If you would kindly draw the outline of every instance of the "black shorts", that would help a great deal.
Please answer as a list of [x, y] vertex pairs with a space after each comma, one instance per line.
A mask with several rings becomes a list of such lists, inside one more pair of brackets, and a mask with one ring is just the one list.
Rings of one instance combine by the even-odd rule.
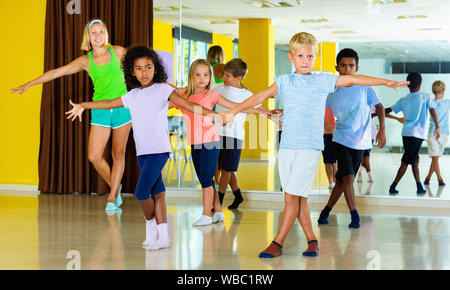
[[333, 141], [333, 146], [334, 152], [337, 158], [337, 162], [338, 170], [336, 174], [336, 180], [342, 181], [344, 176], [353, 175], [355, 176], [358, 171], [362, 161], [363, 154], [363, 150], [358, 150], [347, 147]]
[[220, 136], [220, 141], [221, 147], [218, 159], [218, 169], [230, 172], [235, 172], [238, 170], [243, 142], [243, 140], [238, 139], [224, 136]]
[[[366, 149], [368, 150], [364, 150], [363, 153], [363, 157], [371, 156], [370, 155], [372, 149]], [[372, 140], [372, 148], [373, 146], [374, 140]]]
[[402, 137], [403, 141], [404, 153], [402, 157], [402, 162], [408, 164], [414, 164], [417, 159], [419, 159], [419, 153], [423, 140], [415, 137], [408, 137], [404, 136]]
[[333, 136], [332, 134], [324, 134], [324, 149], [322, 152], [324, 164], [332, 164], [336, 163], [336, 156], [335, 156], [332, 144], [332, 140]]

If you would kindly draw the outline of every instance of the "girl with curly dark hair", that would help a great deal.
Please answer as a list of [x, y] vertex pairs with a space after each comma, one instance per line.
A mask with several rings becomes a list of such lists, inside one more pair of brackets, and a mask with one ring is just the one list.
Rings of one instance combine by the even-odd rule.
[[174, 89], [166, 83], [167, 75], [158, 55], [152, 50], [146, 47], [140, 46], [128, 49], [123, 62], [123, 68], [127, 85], [134, 89], [120, 98], [95, 102], [88, 102], [77, 104], [70, 102], [74, 107], [67, 113], [72, 121], [81, 116], [84, 109], [109, 109], [123, 106], [130, 110], [138, 161], [141, 173], [136, 187], [135, 194], [143, 210], [146, 221], [146, 239], [143, 244], [146, 249], [153, 250], [170, 247], [170, 242], [167, 224], [165, 200], [165, 189], [161, 172], [168, 159], [171, 152], [167, 118], [169, 101], [178, 106], [190, 112], [194, 112], [203, 115], [216, 115], [213, 111], [197, 105], [178, 95]]

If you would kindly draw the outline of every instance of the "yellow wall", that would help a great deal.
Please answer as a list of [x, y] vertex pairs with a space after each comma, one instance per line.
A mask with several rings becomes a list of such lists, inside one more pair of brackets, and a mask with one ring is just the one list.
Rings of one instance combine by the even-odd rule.
[[[243, 59], [247, 64], [249, 69], [247, 74], [244, 79], [243, 83], [248, 89], [254, 93], [261, 91], [269, 87], [273, 82], [275, 71], [275, 52], [274, 29], [269, 19], [239, 19], [239, 57]], [[262, 120], [264, 121], [252, 122], [246, 124], [246, 149], [242, 149], [242, 158], [257, 159], [269, 159], [274, 157], [274, 151], [276, 129], [272, 121]], [[259, 140], [258, 149], [249, 149], [249, 131], [265, 132], [266, 136], [257, 137]], [[272, 109], [274, 108], [274, 100], [270, 99], [263, 104]], [[251, 125], [251, 130], [248, 129]]]
[[37, 77], [43, 73], [46, 0], [30, 0], [28, 1], [0, 1], [0, 10], [3, 14], [0, 18], [0, 34], [3, 40], [0, 49], [0, 55], [2, 55], [2, 70], [0, 70], [0, 130], [1, 134], [0, 151], [0, 184], [15, 184], [38, 185], [38, 158], [40, 138], [40, 108], [42, 85], [33, 87], [20, 97], [16, 94], [12, 95], [9, 90]]
[[233, 59], [233, 51], [234, 53], [233, 44], [233, 38], [222, 35], [221, 34], [213, 33], [213, 40], [212, 44], [209, 45], [209, 47], [216, 45], [220, 46], [223, 50], [225, 55], [225, 63]]

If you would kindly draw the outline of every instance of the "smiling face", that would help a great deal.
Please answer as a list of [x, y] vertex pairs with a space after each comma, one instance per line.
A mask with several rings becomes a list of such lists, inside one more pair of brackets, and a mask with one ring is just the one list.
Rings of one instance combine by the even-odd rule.
[[339, 62], [336, 67], [336, 71], [338, 71], [340, 75], [353, 75], [357, 72], [359, 68], [356, 62], [355, 58], [351, 57], [344, 57], [340, 59]]
[[211, 80], [211, 76], [210, 69], [207, 65], [202, 64], [198, 64], [195, 68], [193, 72], [193, 75], [194, 85], [196, 89], [206, 89], [208, 86]]
[[289, 61], [295, 65], [296, 73], [301, 74], [310, 74], [315, 62], [316, 57], [316, 53], [312, 45], [303, 45], [294, 48], [292, 52], [290, 51], [288, 54]]
[[146, 57], [142, 57], [135, 60], [133, 70], [133, 74], [137, 79], [143, 88], [151, 86], [153, 82], [153, 80], [155, 73], [155, 68], [154, 64], [150, 58]]
[[103, 24], [99, 23], [94, 23], [89, 29], [89, 38], [92, 48], [97, 47], [101, 47], [105, 45], [106, 43], [106, 30]]

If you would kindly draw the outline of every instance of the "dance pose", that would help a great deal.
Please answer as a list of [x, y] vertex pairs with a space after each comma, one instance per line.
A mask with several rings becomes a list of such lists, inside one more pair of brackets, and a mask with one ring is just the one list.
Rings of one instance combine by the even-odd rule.
[[[109, 45], [108, 32], [106, 26], [100, 19], [94, 19], [87, 24], [84, 31], [81, 49], [89, 52], [66, 65], [49, 71], [37, 78], [19, 87], [12, 89], [13, 93], [18, 92], [20, 96], [32, 86], [48, 82], [61, 77], [74, 74], [85, 70], [92, 79], [94, 87], [93, 101], [110, 100], [118, 98], [127, 93], [124, 76], [121, 66], [122, 59], [126, 52], [125, 47]], [[120, 182], [122, 178], [125, 166], [125, 153], [128, 137], [131, 127], [131, 118], [129, 110], [123, 107], [118, 107], [113, 109], [104, 110], [104, 109], [95, 110], [91, 111], [91, 125], [88, 144], [88, 158], [98, 173], [110, 187], [110, 193], [107, 199], [106, 211], [116, 211], [122, 203]], [[103, 157], [106, 145], [112, 134], [112, 157], [113, 161], [112, 168]]]
[[325, 105], [328, 94], [334, 91], [336, 87], [356, 85], [366, 86], [383, 85], [394, 88], [406, 85], [405, 83], [358, 75], [335, 76], [323, 73], [314, 74], [311, 72], [317, 55], [318, 45], [315, 37], [308, 33], [302, 32], [293, 36], [290, 42], [288, 55], [289, 61], [295, 65], [295, 73], [280, 76], [275, 79], [275, 83], [263, 91], [255, 94], [239, 105], [228, 111], [219, 114], [218, 120], [222, 119], [223, 124], [231, 122], [237, 113], [260, 104], [265, 100], [278, 94], [283, 95], [284, 110], [283, 129], [279, 153], [279, 168], [280, 178], [284, 192], [285, 206], [280, 227], [276, 236], [270, 245], [258, 256], [262, 258], [273, 258], [281, 255], [284, 241], [297, 217], [308, 241], [308, 249], [303, 252], [303, 256], [317, 256], [319, 251], [319, 244], [313, 231], [307, 201], [316, 174], [321, 152], [324, 146], [323, 135]]
[[166, 163], [171, 152], [167, 117], [169, 101], [188, 112], [197, 112], [205, 116], [216, 114], [208, 109], [197, 106], [177, 94], [173, 88], [166, 83], [167, 75], [157, 53], [147, 47], [139, 46], [128, 50], [124, 60], [125, 77], [128, 85], [134, 89], [120, 98], [112, 100], [107, 100], [77, 104], [70, 102], [73, 106], [72, 110], [66, 113], [72, 121], [78, 117], [81, 118], [84, 109], [110, 109], [124, 106], [130, 110], [132, 119], [133, 131], [138, 161], [141, 173], [136, 187], [135, 194], [144, 213], [146, 221], [146, 239], [143, 244], [150, 250], [155, 250], [169, 247], [170, 243], [169, 238], [166, 213], [165, 196], [165, 188], [162, 178], [161, 171]]

